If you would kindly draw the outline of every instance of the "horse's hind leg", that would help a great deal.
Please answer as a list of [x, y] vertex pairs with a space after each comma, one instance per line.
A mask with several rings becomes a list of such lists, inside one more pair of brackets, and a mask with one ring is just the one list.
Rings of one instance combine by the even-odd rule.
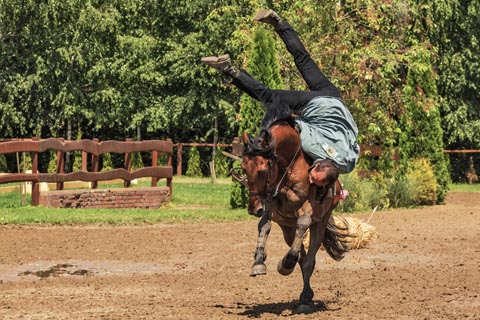
[[300, 305], [296, 308], [295, 313], [312, 313], [314, 310], [313, 299], [314, 293], [310, 285], [310, 279], [314, 269], [316, 262], [316, 255], [321, 245], [324, 236], [325, 230], [325, 223], [315, 223], [310, 228], [310, 239], [309, 248], [308, 252], [305, 257], [302, 257], [299, 263], [301, 267], [304, 286], [302, 292], [300, 296]]
[[254, 261], [251, 272], [250, 276], [265, 275], [266, 273], [266, 264], [265, 266], [266, 255], [265, 248], [267, 239], [271, 229], [271, 222], [270, 213], [267, 209], [263, 215], [259, 222], [258, 226], [258, 230], [257, 247], [255, 251], [254, 257]]
[[304, 214], [297, 219], [297, 225], [294, 233], [294, 237], [288, 238], [288, 228], [282, 228], [286, 242], [291, 246], [287, 254], [279, 262], [277, 266], [277, 270], [280, 274], [284, 275], [288, 275], [292, 273], [294, 269], [297, 262], [299, 261], [302, 251], [303, 240], [305, 236], [306, 231], [309, 227], [312, 221], [310, 215]]

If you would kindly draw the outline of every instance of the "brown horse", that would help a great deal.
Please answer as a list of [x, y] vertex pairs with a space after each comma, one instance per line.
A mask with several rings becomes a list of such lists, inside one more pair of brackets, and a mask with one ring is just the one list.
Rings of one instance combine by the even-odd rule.
[[[289, 121], [282, 120], [273, 124], [268, 131], [264, 131], [260, 136], [253, 138], [244, 133], [243, 138], [244, 147], [242, 163], [242, 168], [247, 177], [243, 181], [249, 192], [248, 213], [261, 218], [258, 227], [258, 237], [251, 276], [266, 274], [265, 258], [266, 260], [265, 246], [271, 227], [271, 220], [275, 221], [281, 228], [284, 238], [290, 249], [277, 266], [278, 272], [283, 275], [291, 275], [298, 261], [301, 268], [304, 286], [300, 298], [300, 303], [294, 312], [299, 313], [310, 313], [314, 311], [313, 298], [314, 293], [310, 285], [310, 279], [315, 266], [315, 256], [322, 243], [330, 256], [336, 260], [342, 259], [344, 254], [348, 250], [345, 241], [347, 229], [336, 226], [331, 215], [333, 210], [339, 202], [339, 192], [341, 187], [338, 181], [329, 186], [319, 187], [309, 184], [308, 174], [309, 164], [302, 150], [299, 133], [292, 126]], [[310, 240], [308, 252], [304, 248], [303, 239], [308, 228], [310, 232]]]

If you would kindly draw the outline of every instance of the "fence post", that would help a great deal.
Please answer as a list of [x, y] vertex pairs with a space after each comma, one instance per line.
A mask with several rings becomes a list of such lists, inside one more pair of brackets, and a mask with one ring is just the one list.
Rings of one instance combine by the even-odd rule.
[[[91, 163], [92, 169], [91, 167], [92, 172], [97, 173], [99, 169], [99, 156], [95, 154], [92, 153], [91, 159]], [[98, 186], [98, 181], [92, 181], [91, 183], [91, 187], [92, 189], [96, 189]], [[94, 143], [98, 145], [99, 139], [97, 138], [93, 138], [95, 139], [92, 139]]]
[[[170, 196], [171, 198], [173, 190], [172, 178], [166, 178], [167, 182], [166, 183], [169, 188]], [[172, 149], [172, 153], [170, 154], [168, 154], [167, 163], [168, 166], [172, 167], [173, 163], [173, 147]], [[169, 138], [165, 139], [169, 142], [172, 142], [172, 139]], [[181, 176], [181, 171], [180, 174]], [[173, 171], [173, 168], [172, 169]]]
[[[65, 163], [64, 154], [62, 151], [58, 150], [57, 149], [56, 156], [57, 156], [56, 173], [64, 174]], [[64, 183], [62, 182], [57, 182], [56, 185], [56, 190], [63, 190], [64, 188]], [[64, 138], [56, 138], [60, 141], [58, 142], [64, 142]]]
[[[124, 167], [129, 173], [131, 170], [131, 154], [127, 152], [125, 154], [124, 163]], [[130, 186], [130, 181], [124, 180], [124, 187], [127, 188]], [[130, 138], [126, 138], [126, 142], [127, 144], [132, 142], [132, 139]]]
[[183, 145], [182, 143], [178, 143], [177, 146], [177, 176], [181, 176], [182, 174], [182, 153]]
[[[39, 205], [39, 201], [40, 191], [39, 186], [38, 179], [32, 179], [32, 186], [31, 205], [33, 206], [37, 206]], [[36, 152], [32, 152], [32, 175], [34, 175], [38, 174], [38, 153]], [[36, 138], [32, 138], [32, 141], [38, 141], [38, 139]]]
[[[158, 151], [156, 150], [152, 150], [152, 167], [157, 167], [158, 165]], [[158, 178], [156, 177], [152, 177], [151, 183], [151, 187], [155, 187], [157, 186]]]

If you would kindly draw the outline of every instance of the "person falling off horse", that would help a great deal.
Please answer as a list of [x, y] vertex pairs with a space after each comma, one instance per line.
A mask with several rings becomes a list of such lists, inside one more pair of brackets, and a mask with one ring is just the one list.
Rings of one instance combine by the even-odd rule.
[[342, 100], [340, 92], [336, 86], [323, 74], [302, 43], [297, 33], [289, 23], [272, 10], [261, 10], [253, 17], [257, 21], [272, 25], [285, 44], [287, 49], [293, 56], [295, 64], [311, 91], [275, 90], [269, 88], [252, 77], [244, 70], [239, 70], [233, 66], [229, 54], [205, 57], [201, 59], [203, 63], [218, 70], [231, 79], [235, 86], [255, 99], [263, 103], [265, 108], [265, 115], [262, 121], [262, 130], [267, 130], [270, 125], [277, 120], [289, 118], [292, 113], [298, 116], [294, 118], [301, 137], [303, 151], [312, 158], [309, 176], [310, 183], [322, 186], [332, 185], [338, 178], [339, 174], [351, 172], [355, 168], [360, 149], [357, 141], [358, 129], [350, 112]]

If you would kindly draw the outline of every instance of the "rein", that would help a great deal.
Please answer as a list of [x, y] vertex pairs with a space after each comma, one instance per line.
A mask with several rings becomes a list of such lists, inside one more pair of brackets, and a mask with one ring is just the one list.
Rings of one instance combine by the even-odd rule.
[[[266, 196], [266, 200], [269, 200], [276, 197], [279, 193], [280, 187], [284, 181], [284, 180], [288, 173], [290, 168], [292, 167], [295, 160], [296, 159], [301, 148], [301, 144], [300, 144], [289, 164], [286, 168], [284, 173], [282, 177], [277, 184], [273, 193], [269, 192], [268, 192]], [[260, 192], [256, 191], [250, 191], [249, 189], [249, 195], [254, 196], [261, 196]], [[267, 178], [267, 188], [266, 188], [268, 191], [268, 186], [269, 184], [268, 179], [270, 176], [270, 174]], [[237, 179], [237, 181], [241, 182], [241, 179]]]
[[[266, 204], [269, 205], [271, 199], [275, 198], [278, 194], [281, 186], [285, 183], [287, 176], [295, 161], [301, 149], [301, 143], [299, 143], [298, 147], [289, 164], [285, 169], [284, 173], [280, 179], [273, 188], [270, 188], [270, 180], [272, 173], [273, 166], [271, 162], [275, 161], [271, 158], [268, 159], [268, 164], [270, 169], [268, 172], [265, 189], [263, 192], [255, 191], [248, 190], [249, 196], [257, 196], [261, 198], [265, 197]], [[248, 189], [247, 181], [246, 177], [234, 172], [232, 168], [231, 173], [233, 178], [239, 182]], [[272, 128], [272, 132], [275, 128]], [[277, 172], [278, 170], [278, 164], [277, 166]]]
[[285, 170], [285, 171], [282, 177], [278, 183], [273, 194], [269, 195], [269, 198], [275, 198], [278, 194], [280, 187], [282, 184], [286, 176], [293, 164], [301, 148], [301, 144], [299, 144], [299, 146], [297, 150], [291, 160], [290, 163]]

